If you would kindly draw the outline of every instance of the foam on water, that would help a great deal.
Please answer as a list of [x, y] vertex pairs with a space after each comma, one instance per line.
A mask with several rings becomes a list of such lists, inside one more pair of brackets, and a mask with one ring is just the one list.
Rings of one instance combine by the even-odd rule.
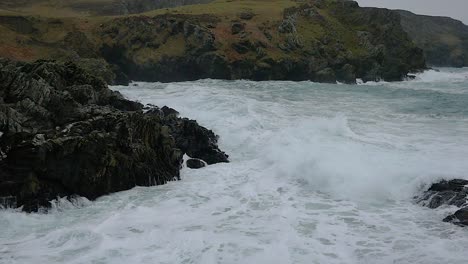
[[[185, 116], [195, 119], [220, 134], [220, 147], [231, 155], [231, 163], [214, 165], [201, 170], [182, 169], [182, 181], [152, 188], [138, 188], [101, 198], [93, 202], [78, 198], [72, 203], [62, 200], [55, 203], [52, 214], [23, 214], [10, 209], [0, 212], [0, 263], [316, 263], [463, 263], [468, 257], [468, 230], [441, 221], [453, 208], [427, 209], [413, 203], [412, 197], [433, 181], [442, 178], [466, 178], [468, 169], [468, 81], [464, 81], [465, 71], [443, 71], [420, 74], [415, 81], [396, 83], [381, 83], [355, 86], [284, 82], [217, 81], [213, 80], [172, 84], [138, 83], [138, 87], [114, 87], [128, 97], [147, 103], [172, 106]], [[449, 72], [450, 78], [427, 77]]]

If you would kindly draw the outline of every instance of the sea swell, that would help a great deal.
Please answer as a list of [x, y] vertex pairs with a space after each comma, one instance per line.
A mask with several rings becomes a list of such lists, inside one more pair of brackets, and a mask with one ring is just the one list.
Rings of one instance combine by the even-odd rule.
[[129, 98], [157, 105], [168, 105], [177, 109], [180, 113], [214, 129], [220, 136], [220, 146], [231, 155], [231, 163], [214, 165], [201, 170], [182, 169], [182, 181], [163, 186], [135, 189], [103, 197], [94, 202], [78, 200], [71, 204], [65, 200], [57, 202], [51, 214], [28, 215], [9, 210], [0, 212], [0, 263], [28, 263], [32, 261], [53, 263], [362, 263], [462, 263], [467, 259], [468, 231], [442, 221], [450, 208], [434, 211], [415, 204], [412, 198], [437, 179], [466, 178], [468, 149], [468, 82], [449, 78], [429, 79], [423, 74], [420, 80], [396, 83], [383, 83], [360, 85], [335, 85], [306, 82], [263, 82], [206, 80], [182, 83], [135, 83], [131, 86], [113, 87]]

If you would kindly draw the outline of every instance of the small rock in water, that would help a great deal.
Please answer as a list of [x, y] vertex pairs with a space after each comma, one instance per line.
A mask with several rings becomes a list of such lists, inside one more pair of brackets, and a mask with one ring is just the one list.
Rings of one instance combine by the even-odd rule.
[[466, 207], [459, 210], [452, 215], [450, 215], [443, 220], [445, 222], [449, 222], [453, 223], [457, 225], [464, 226], [468, 226], [468, 207]]
[[422, 196], [417, 198], [419, 203], [427, 207], [434, 209], [444, 205], [458, 206], [461, 209], [447, 217], [442, 221], [447, 222], [451, 222], [458, 225], [464, 226], [468, 226], [468, 206], [467, 202], [468, 194], [468, 180], [459, 179], [451, 180], [450, 181], [444, 180], [432, 185]]
[[206, 166], [205, 162], [199, 159], [188, 159], [186, 163], [188, 168], [195, 169], [199, 169], [205, 167], [207, 167]]

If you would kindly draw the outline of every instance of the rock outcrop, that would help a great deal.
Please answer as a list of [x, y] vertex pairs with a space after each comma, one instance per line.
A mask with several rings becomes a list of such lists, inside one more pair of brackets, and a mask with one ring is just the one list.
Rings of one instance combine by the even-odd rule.
[[176, 111], [167, 107], [159, 108], [154, 106], [144, 109], [143, 105], [125, 99], [117, 92], [111, 91], [101, 79], [90, 75], [73, 63], [62, 64], [51, 61], [40, 61], [33, 63], [17, 63], [0, 59], [0, 202], [4, 205], [16, 207], [22, 206], [25, 211], [36, 211], [49, 205], [49, 201], [58, 197], [78, 195], [91, 199], [110, 193], [129, 189], [135, 186], [147, 186], [164, 184], [169, 181], [178, 180], [184, 152], [194, 158], [203, 159], [209, 164], [228, 162], [227, 155], [218, 148], [216, 135], [211, 131], [198, 125], [196, 121], [180, 118]]
[[444, 180], [434, 184], [421, 196], [417, 198], [417, 202], [424, 206], [434, 209], [444, 205], [447, 205], [459, 207], [460, 209], [453, 214], [448, 216], [443, 220], [446, 222], [451, 222], [458, 225], [464, 226], [468, 226], [468, 180], [458, 179], [448, 181]]

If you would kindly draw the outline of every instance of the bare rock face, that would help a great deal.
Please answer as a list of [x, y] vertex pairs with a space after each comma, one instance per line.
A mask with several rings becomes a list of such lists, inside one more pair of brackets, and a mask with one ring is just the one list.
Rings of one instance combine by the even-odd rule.
[[174, 109], [152, 107], [150, 111], [144, 112], [141, 104], [124, 99], [118, 92], [111, 91], [102, 80], [90, 75], [72, 63], [61, 64], [50, 61], [40, 61], [28, 64], [0, 61], [0, 206], [20, 207], [29, 212], [49, 206], [49, 201], [58, 197], [78, 195], [91, 199], [110, 193], [129, 189], [135, 186], [147, 186], [164, 184], [169, 181], [178, 180], [183, 154], [187, 153], [193, 157], [203, 159], [208, 163], [227, 162], [227, 155], [217, 147], [217, 136], [211, 131], [198, 125], [196, 121], [179, 118]]
[[450, 215], [443, 220], [446, 222], [451, 222], [458, 225], [464, 226], [468, 226], [468, 180], [458, 179], [448, 181], [444, 180], [434, 184], [421, 196], [417, 198], [417, 202], [423, 205], [433, 209], [437, 208], [441, 206], [446, 205], [456, 206], [461, 209], [457, 211], [452, 215]]

